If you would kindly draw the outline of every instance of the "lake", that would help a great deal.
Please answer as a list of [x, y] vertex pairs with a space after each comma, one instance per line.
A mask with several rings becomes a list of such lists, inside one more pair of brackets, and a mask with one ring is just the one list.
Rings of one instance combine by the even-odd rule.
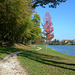
[[[51, 48], [59, 52], [70, 55], [75, 56], [75, 45], [47, 45], [48, 48]], [[46, 45], [41, 45], [44, 46]]]

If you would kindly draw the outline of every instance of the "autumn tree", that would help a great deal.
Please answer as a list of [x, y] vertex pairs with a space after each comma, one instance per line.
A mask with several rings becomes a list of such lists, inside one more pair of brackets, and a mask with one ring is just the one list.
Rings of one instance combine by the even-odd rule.
[[[46, 41], [46, 42], [51, 40], [51, 38], [52, 40], [54, 36], [53, 31], [53, 29], [51, 19], [51, 17], [47, 11], [46, 14], [44, 18], [45, 24], [43, 26], [44, 30], [43, 34], [44, 32], [44, 37]], [[47, 43], [46, 45], [46, 53], [47, 51]]]
[[29, 19], [30, 21], [29, 15], [30, 17], [32, 12], [29, 0], [1, 0], [0, 3], [0, 42], [3, 41], [10, 41], [8, 42], [12, 43], [19, 38], [22, 37], [23, 32], [24, 32], [27, 27], [27, 25], [28, 25], [26, 21]]
[[42, 44], [42, 43], [38, 38], [36, 41], [36, 44]]

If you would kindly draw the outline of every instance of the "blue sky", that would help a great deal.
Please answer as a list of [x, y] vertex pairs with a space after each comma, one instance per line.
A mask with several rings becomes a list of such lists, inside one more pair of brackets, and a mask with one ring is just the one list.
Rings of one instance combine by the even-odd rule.
[[[38, 14], [39, 14], [41, 19], [41, 23], [45, 23], [44, 22], [44, 17], [46, 12], [49, 12], [50, 16], [51, 14], [52, 19], [51, 19], [53, 24], [54, 30], [54, 39], [59, 39], [60, 41], [64, 39], [70, 39], [71, 40], [75, 39], [75, 0], [68, 0], [64, 3], [61, 3], [61, 4], [56, 7], [58, 8], [49, 8], [47, 4], [46, 7], [47, 8], [44, 8], [40, 7], [40, 6], [35, 9], [35, 10], [37, 13]], [[40, 24], [41, 29], [43, 30], [42, 25]]]

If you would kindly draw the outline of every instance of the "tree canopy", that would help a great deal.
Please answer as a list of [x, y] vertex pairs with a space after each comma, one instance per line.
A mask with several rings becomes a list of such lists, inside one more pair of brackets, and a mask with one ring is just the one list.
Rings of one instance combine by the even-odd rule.
[[21, 42], [25, 41], [26, 42], [34, 38], [32, 37], [37, 35], [36, 34], [36, 33], [39, 34], [41, 30], [39, 27], [36, 27], [34, 26], [38, 24], [40, 27], [40, 17], [39, 16], [35, 16], [36, 20], [35, 23], [32, 19], [31, 16], [34, 11], [34, 9], [32, 9], [32, 5], [30, 1], [28, 0], [0, 0], [0, 43], [6, 41], [4, 42], [9, 41], [11, 43], [15, 42], [19, 42], [17, 41]]
[[53, 30], [54, 32], [54, 30], [52, 26], [53, 25], [51, 21], [51, 17], [49, 13], [47, 11], [46, 14], [44, 18], [45, 24], [43, 25], [44, 31], [44, 37], [46, 40], [46, 41], [50, 40], [49, 41], [54, 38]]
[[41, 6], [45, 8], [45, 5], [49, 4], [49, 7], [56, 8], [56, 6], [63, 2], [66, 2], [66, 0], [33, 0], [31, 1], [33, 4], [33, 8], [35, 8], [39, 6]]
[[32, 18], [32, 13], [34, 13], [34, 8], [38, 6], [40, 6], [45, 7], [43, 6], [49, 4], [49, 7], [55, 8], [57, 5], [61, 3], [67, 1], [65, 0], [0, 0], [0, 43], [4, 42], [8, 42], [12, 43], [15, 42], [19, 42], [23, 43], [23, 42], [27, 43], [28, 41], [36, 39], [41, 38], [41, 34], [39, 33], [41, 33], [40, 22], [40, 16], [38, 14], [34, 14], [34, 15]]

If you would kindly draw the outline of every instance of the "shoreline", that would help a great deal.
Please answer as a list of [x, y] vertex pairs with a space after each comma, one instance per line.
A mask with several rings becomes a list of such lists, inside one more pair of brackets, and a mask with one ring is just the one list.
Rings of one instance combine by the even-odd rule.
[[[47, 48], [53, 49], [51, 49], [56, 51], [67, 55], [70, 55], [70, 56], [75, 56], [75, 52], [74, 52], [75, 50], [74, 49], [75, 48], [75, 45], [47, 45]], [[38, 45], [38, 46], [46, 46], [46, 45]], [[73, 46], [74, 48], [71, 47], [71, 46]], [[69, 46], [70, 46], [70, 49]], [[68, 46], [68, 47], [67, 47]], [[72, 48], [72, 49], [71, 49]], [[73, 53], [72, 53], [73, 52]]]

